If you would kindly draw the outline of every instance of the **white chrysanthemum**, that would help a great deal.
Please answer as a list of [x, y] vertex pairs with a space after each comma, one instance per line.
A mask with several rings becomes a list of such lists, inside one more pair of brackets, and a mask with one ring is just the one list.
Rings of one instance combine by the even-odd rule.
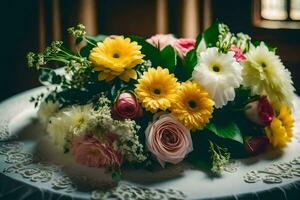
[[243, 67], [235, 60], [233, 51], [226, 54], [218, 52], [218, 49], [214, 47], [215, 48], [208, 48], [198, 56], [198, 62], [193, 72], [192, 77], [196, 81], [206, 89], [211, 97], [215, 102], [215, 107], [220, 108], [225, 105], [230, 101], [234, 100], [235, 96], [235, 88], [239, 87], [242, 80], [241, 72]]
[[65, 146], [66, 146], [67, 141], [67, 137], [70, 135], [69, 128], [70, 128], [68, 122], [67, 124], [67, 119], [65, 115], [64, 114], [60, 112], [61, 113], [58, 113], [54, 116], [49, 119], [49, 122], [47, 128], [47, 132], [49, 135], [54, 144], [62, 151], [63, 151]]
[[291, 75], [289, 71], [284, 67], [279, 57], [273, 52], [268, 49], [266, 45], [262, 42], [259, 46], [251, 48], [249, 52], [246, 55], [247, 60], [243, 62], [243, 69], [242, 74], [244, 81], [243, 85], [251, 87], [253, 93], [261, 95], [267, 95], [269, 99], [273, 105], [278, 106], [283, 103], [285, 104], [292, 105], [292, 100], [294, 96], [294, 90], [293, 83], [291, 79]]
[[68, 142], [70, 142], [74, 135], [79, 135], [84, 134], [91, 130], [95, 128], [97, 122], [93, 115], [93, 110], [92, 105], [88, 104], [83, 106], [74, 106], [66, 108], [57, 113], [49, 119], [49, 122], [47, 127], [47, 131], [50, 137], [60, 150], [64, 150], [64, 148], [69, 146]]
[[50, 101], [46, 102], [47, 101], [42, 101], [40, 104], [37, 114], [39, 119], [41, 123], [45, 126], [48, 124], [50, 117], [51, 117], [58, 111], [59, 107], [58, 103]]
[[80, 106], [73, 106], [68, 108], [63, 111], [64, 116], [65, 114], [66, 122], [70, 128], [68, 129], [75, 135], [79, 135], [83, 133], [83, 134], [88, 130], [90, 130], [94, 128], [96, 124], [95, 117], [94, 119], [93, 112], [94, 112], [93, 108], [91, 104], [86, 104], [88, 105]]

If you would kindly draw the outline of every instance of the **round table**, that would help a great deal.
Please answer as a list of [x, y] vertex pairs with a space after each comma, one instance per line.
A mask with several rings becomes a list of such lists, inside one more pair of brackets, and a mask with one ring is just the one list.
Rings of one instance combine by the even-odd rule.
[[85, 187], [79, 184], [87, 182], [94, 178], [110, 185], [106, 179], [106, 175], [103, 169], [93, 169], [81, 168], [75, 164], [73, 168], [71, 166], [74, 161], [50, 148], [45, 140], [46, 136], [36, 119], [36, 108], [29, 102], [29, 98], [45, 91], [45, 87], [39, 87], [14, 96], [0, 104], [0, 199], [300, 199], [300, 110], [300, 100], [297, 96], [294, 102], [295, 108], [294, 116], [295, 120], [294, 136], [291, 143], [282, 150], [272, 150], [258, 156], [239, 160], [231, 160], [220, 177], [212, 177], [201, 171], [194, 169], [189, 165], [184, 163], [156, 171], [136, 170], [131, 170], [124, 172], [124, 178], [120, 183], [108, 188], [104, 186], [100, 189]]

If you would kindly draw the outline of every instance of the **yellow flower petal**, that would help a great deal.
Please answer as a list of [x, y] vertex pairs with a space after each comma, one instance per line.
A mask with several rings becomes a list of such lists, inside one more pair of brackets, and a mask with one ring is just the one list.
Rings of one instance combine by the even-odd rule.
[[130, 78], [132, 79], [136, 79], [137, 78], [137, 74], [135, 70], [131, 69], [127, 70], [120, 75], [119, 76], [120, 79], [126, 82], [129, 82]]
[[159, 110], [165, 110], [171, 107], [171, 103], [175, 97], [178, 87], [177, 79], [175, 78], [174, 74], [169, 74], [168, 69], [164, 69], [158, 66], [157, 69], [153, 68], [149, 68], [148, 71], [144, 72], [140, 79], [138, 79], [138, 84], [136, 84], [135, 92], [139, 100], [144, 108], [149, 111], [153, 113]]
[[115, 37], [108, 37], [102, 42], [98, 42], [96, 47], [93, 48], [90, 53], [89, 60], [91, 61], [95, 71], [99, 71], [100, 74], [104, 72], [104, 75], [99, 75], [99, 80], [104, 80], [109, 81], [119, 76], [123, 80], [128, 82], [130, 78], [136, 78], [136, 73], [133, 68], [145, 61], [142, 58], [145, 56], [140, 52], [141, 47], [135, 42], [131, 42], [130, 38], [125, 38], [122, 36], [117, 36]]
[[110, 81], [115, 78], [115, 76], [109, 73], [101, 72], [98, 76], [98, 80], [102, 81], [103, 80]]
[[210, 118], [212, 117], [214, 102], [209, 96], [206, 90], [196, 82], [187, 81], [181, 84], [180, 90], [176, 91], [176, 97], [171, 106], [172, 115], [177, 118], [180, 122], [188, 128], [193, 130], [202, 129], [206, 123], [208, 123]]
[[266, 127], [265, 130], [266, 134], [269, 139], [270, 143], [275, 147], [281, 148], [286, 146], [291, 139], [293, 134], [293, 127], [294, 121], [292, 117], [291, 112], [289, 107], [285, 105], [284, 105], [280, 108], [280, 112], [278, 116], [273, 119], [269, 127]]

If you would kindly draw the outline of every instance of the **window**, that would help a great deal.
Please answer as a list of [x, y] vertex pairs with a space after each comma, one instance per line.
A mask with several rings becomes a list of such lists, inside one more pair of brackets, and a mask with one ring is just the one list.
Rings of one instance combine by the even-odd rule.
[[288, 17], [286, 6], [287, 8], [286, 1], [284, 0], [262, 0], [261, 5], [261, 15], [264, 19], [275, 20], [283, 20], [287, 19], [287, 15]]
[[255, 26], [267, 28], [274, 28], [295, 29], [299, 29], [300, 27], [300, 0], [253, 0], [253, 22]]
[[300, 0], [292, 0], [291, 3], [290, 18], [293, 20], [300, 20]]

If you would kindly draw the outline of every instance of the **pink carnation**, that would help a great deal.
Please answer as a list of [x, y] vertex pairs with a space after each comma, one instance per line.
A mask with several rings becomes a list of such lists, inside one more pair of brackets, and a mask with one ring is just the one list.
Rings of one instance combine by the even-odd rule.
[[181, 38], [175, 41], [177, 42], [174, 43], [174, 47], [176, 50], [178, 55], [182, 58], [184, 58], [187, 53], [188, 52], [194, 48], [196, 40], [194, 39], [185, 38]]
[[191, 138], [190, 131], [179, 122], [175, 119], [174, 119], [172, 115], [168, 114], [164, 114], [159, 117], [159, 119], [148, 126], [145, 132], [146, 138], [146, 144], [148, 149], [158, 160], [163, 168], [166, 162], [176, 164], [183, 160], [187, 154], [191, 152], [193, 149], [192, 139]]
[[232, 47], [228, 50], [234, 52], [234, 56], [237, 62], [239, 62], [245, 60], [246, 58], [240, 48], [239, 48], [235, 46], [230, 46]]
[[90, 137], [78, 137], [74, 138], [72, 142], [71, 151], [74, 156], [77, 163], [90, 167], [105, 167], [109, 166], [116, 165], [120, 166], [123, 160], [123, 156], [112, 148], [112, 141], [111, 139], [107, 139], [107, 141], [103, 142], [93, 136], [88, 136]]
[[147, 42], [151, 44], [155, 47], [161, 50], [165, 48], [165, 47], [169, 45], [173, 46], [177, 39], [171, 34], [158, 34], [156, 35], [155, 35], [146, 40]]

